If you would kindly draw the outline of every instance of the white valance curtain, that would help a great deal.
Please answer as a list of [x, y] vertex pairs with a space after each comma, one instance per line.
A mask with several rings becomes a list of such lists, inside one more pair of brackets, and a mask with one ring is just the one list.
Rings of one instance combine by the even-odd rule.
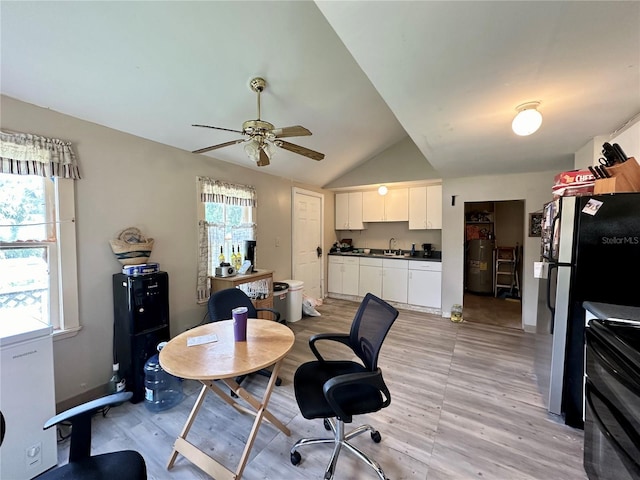
[[252, 186], [240, 185], [236, 185], [223, 182], [206, 177], [198, 177], [200, 188], [200, 198], [202, 203], [209, 202], [231, 205], [256, 207], [256, 197], [255, 190]]
[[236, 244], [245, 239], [255, 239], [255, 223], [251, 222], [234, 225], [230, 225], [225, 222], [214, 222], [207, 219], [205, 213], [205, 203], [213, 203], [254, 208], [258, 205], [255, 188], [251, 186], [231, 184], [207, 177], [198, 177], [198, 193], [201, 204], [199, 208], [200, 214], [198, 226], [198, 258], [197, 299], [198, 303], [206, 303], [210, 294], [209, 276], [214, 275], [212, 269], [218, 252], [213, 251], [213, 246], [224, 244], [230, 231], [232, 238], [231, 243]]
[[6, 173], [22, 175], [34, 175], [48, 177], [55, 177], [75, 179], [80, 179], [77, 161], [70, 142], [31, 134], [7, 132], [0, 131], [0, 173]]

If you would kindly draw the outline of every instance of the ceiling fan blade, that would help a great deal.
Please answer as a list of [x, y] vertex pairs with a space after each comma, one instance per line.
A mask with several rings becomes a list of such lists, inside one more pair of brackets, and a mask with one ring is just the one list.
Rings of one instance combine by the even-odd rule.
[[297, 125], [298, 126], [293, 126], [278, 128], [276, 128], [271, 131], [276, 137], [281, 138], [288, 137], [305, 136], [309, 136], [313, 134], [310, 131], [304, 127]]
[[262, 167], [260, 166], [265, 166], [269, 165], [269, 158], [265, 151], [261, 148], [259, 154], [259, 161], [257, 162], [257, 166]]
[[209, 151], [217, 149], [236, 144], [240, 143], [246, 140], [240, 139], [238, 140], [231, 141], [216, 145], [203, 148], [198, 150], [192, 151], [192, 153], [196, 153], [197, 154], [201, 153], [205, 153]]
[[325, 155], [319, 152], [314, 151], [310, 149], [281, 140], [278, 140], [275, 144], [280, 147], [294, 153], [299, 154], [318, 161], [324, 159]]
[[197, 124], [192, 124], [192, 126], [196, 127], [200, 127], [213, 129], [226, 131], [233, 132], [237, 133], [244, 134], [245, 132], [237, 130], [230, 129], [219, 127], [205, 125]]

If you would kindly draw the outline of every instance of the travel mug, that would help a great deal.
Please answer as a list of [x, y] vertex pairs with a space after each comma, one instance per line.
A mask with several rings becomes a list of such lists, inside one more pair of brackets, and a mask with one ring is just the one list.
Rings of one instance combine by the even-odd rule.
[[237, 307], [232, 310], [232, 314], [234, 322], [234, 336], [236, 342], [246, 341], [247, 322], [248, 312], [247, 307]]

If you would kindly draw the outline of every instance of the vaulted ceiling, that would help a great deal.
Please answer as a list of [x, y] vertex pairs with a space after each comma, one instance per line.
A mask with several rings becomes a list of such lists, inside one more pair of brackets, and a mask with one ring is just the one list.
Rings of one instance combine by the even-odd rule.
[[[441, 177], [564, 169], [573, 166], [573, 153], [595, 136], [610, 134], [640, 111], [640, 2], [489, 2], [417, 1], [219, 2], [41, 2], [1, 1], [1, 94], [188, 151], [237, 139], [237, 133], [191, 127], [195, 123], [240, 130], [244, 121], [257, 118], [256, 97], [247, 84], [255, 75], [265, 77], [268, 86], [262, 96], [261, 118], [278, 126], [303, 125], [314, 134], [286, 140], [326, 154], [320, 162], [280, 149], [268, 167], [258, 167], [247, 158], [241, 144], [211, 151], [207, 155], [313, 185], [323, 186], [409, 137]], [[517, 104], [540, 100], [544, 120], [541, 129], [530, 137], [517, 137], [510, 128]]]

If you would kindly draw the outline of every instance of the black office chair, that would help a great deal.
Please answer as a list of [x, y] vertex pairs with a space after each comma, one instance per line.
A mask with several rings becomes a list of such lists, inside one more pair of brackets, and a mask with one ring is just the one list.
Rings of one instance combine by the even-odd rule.
[[96, 411], [108, 406], [122, 403], [132, 398], [133, 392], [122, 392], [100, 398], [75, 407], [53, 417], [44, 424], [45, 430], [67, 420], [71, 422], [71, 435], [69, 457], [69, 463], [59, 466], [45, 472], [36, 478], [42, 480], [146, 480], [147, 476], [145, 460], [138, 452], [127, 450], [91, 456], [91, 420]]
[[[296, 371], [294, 377], [295, 396], [303, 417], [307, 419], [323, 418], [325, 429], [334, 431], [334, 438], [307, 438], [299, 440], [290, 450], [292, 465], [300, 464], [301, 456], [297, 449], [305, 445], [326, 443], [334, 444], [334, 450], [324, 476], [326, 480], [332, 480], [341, 447], [345, 447], [374, 469], [381, 480], [386, 480], [385, 474], [378, 463], [350, 444], [348, 440], [367, 431], [370, 432], [372, 440], [378, 444], [381, 440], [381, 434], [370, 425], [363, 425], [345, 435], [343, 423], [351, 423], [353, 416], [377, 411], [390, 405], [390, 394], [377, 365], [379, 351], [388, 332], [398, 315], [398, 311], [386, 302], [368, 292], [355, 315], [349, 334], [324, 333], [312, 336], [309, 340], [310, 348], [318, 360], [302, 364]], [[318, 340], [331, 340], [339, 342], [351, 348], [362, 362], [324, 360], [315, 345]]]
[[[273, 316], [273, 320], [277, 322], [281, 322], [280, 313], [273, 309], [267, 308], [256, 308], [249, 297], [240, 288], [231, 288], [220, 290], [212, 293], [208, 301], [208, 315], [211, 322], [232, 319], [232, 310], [237, 307], [247, 307], [249, 318], [257, 318], [258, 312], [268, 312]], [[270, 369], [263, 369], [256, 372], [264, 376], [270, 377], [271, 373]], [[241, 383], [247, 375], [236, 378], [236, 383]], [[277, 386], [281, 385], [281, 379], [277, 377], [276, 382]]]

